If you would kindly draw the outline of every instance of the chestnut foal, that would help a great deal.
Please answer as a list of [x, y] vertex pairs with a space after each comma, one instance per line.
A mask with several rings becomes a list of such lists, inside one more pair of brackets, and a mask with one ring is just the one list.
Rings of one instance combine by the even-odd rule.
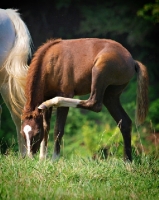
[[[48, 41], [40, 47], [34, 55], [27, 76], [27, 82], [25, 90], [26, 98], [26, 103], [23, 112], [22, 118], [23, 122], [21, 128], [21, 132], [25, 139], [28, 153], [29, 156], [39, 151], [40, 143], [43, 150], [39, 158], [45, 158], [49, 128], [50, 128], [50, 122], [52, 106], [57, 107], [57, 113], [54, 131], [54, 138], [55, 142], [53, 158], [54, 159], [60, 156], [60, 145], [62, 137], [64, 133], [64, 128], [68, 112], [70, 107], [75, 107], [87, 109], [96, 112], [101, 111], [103, 104], [107, 109], [117, 123], [121, 122], [120, 127], [124, 142], [124, 159], [132, 161], [131, 148], [131, 130], [132, 124], [131, 120], [124, 110], [120, 102], [120, 96], [124, 89], [135, 74], [137, 74], [138, 89], [137, 96], [137, 102], [136, 121], [139, 125], [143, 122], [146, 116], [148, 108], [148, 76], [146, 68], [142, 63], [134, 60], [129, 52], [120, 44], [112, 40], [92, 38], [88, 38], [86, 39], [78, 39], [66, 40], [58, 39]], [[76, 95], [82, 95], [90, 93], [89, 99], [87, 100], [71, 99]]]

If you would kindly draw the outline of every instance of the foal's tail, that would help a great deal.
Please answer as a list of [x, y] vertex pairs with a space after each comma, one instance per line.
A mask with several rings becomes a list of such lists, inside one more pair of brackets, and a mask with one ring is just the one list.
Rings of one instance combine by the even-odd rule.
[[148, 111], [148, 86], [149, 82], [148, 73], [146, 68], [141, 62], [137, 61], [135, 61], [136, 65], [135, 66], [137, 73], [137, 83], [138, 81], [137, 88], [137, 101], [136, 118], [136, 124], [139, 125], [144, 122], [145, 119]]
[[7, 72], [8, 86], [9, 87], [10, 103], [12, 109], [16, 114], [20, 114], [19, 111], [23, 108], [25, 101], [24, 89], [27, 71], [28, 67], [27, 62], [30, 55], [31, 57], [31, 50], [32, 40], [28, 29], [24, 22], [22, 20], [17, 10], [10, 9], [6, 9], [6, 11], [14, 26], [15, 30], [15, 40], [14, 45], [4, 65], [4, 69], [5, 68]]

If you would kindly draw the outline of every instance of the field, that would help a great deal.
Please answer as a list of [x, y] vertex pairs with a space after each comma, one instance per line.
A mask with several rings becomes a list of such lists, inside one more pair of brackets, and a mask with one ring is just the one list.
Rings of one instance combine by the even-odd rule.
[[106, 160], [99, 159], [95, 160], [88, 158], [84, 158], [73, 155], [69, 159], [62, 157], [53, 163], [50, 158], [47, 159], [43, 162], [38, 160], [38, 156], [34, 160], [28, 159], [23, 159], [15, 153], [11, 152], [7, 155], [0, 155], [0, 198], [1, 200], [34, 199], [38, 200], [51, 199], [62, 199], [66, 200], [87, 199], [106, 199], [113, 200], [117, 199], [152, 200], [159, 199], [159, 160], [151, 156], [145, 156], [135, 157], [132, 163], [126, 163], [121, 159], [113, 157], [110, 157]]

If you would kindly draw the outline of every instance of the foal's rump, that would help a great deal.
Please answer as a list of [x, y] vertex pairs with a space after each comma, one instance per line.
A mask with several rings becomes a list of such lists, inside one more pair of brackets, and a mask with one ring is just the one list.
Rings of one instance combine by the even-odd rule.
[[128, 51], [124, 52], [123, 53], [122, 48], [117, 50], [116, 48], [115, 50], [110, 47], [110, 49], [105, 48], [97, 55], [96, 60], [94, 66], [95, 69], [102, 72], [103, 75], [108, 83], [108, 85], [122, 85], [128, 83], [135, 73], [135, 63]]

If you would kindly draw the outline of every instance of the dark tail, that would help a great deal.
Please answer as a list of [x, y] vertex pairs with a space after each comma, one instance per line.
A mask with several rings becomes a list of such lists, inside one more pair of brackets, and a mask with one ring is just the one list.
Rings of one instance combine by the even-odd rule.
[[136, 124], [139, 125], [143, 123], [145, 119], [148, 112], [148, 90], [149, 80], [148, 73], [146, 68], [141, 62], [137, 61], [135, 61], [136, 63], [135, 68], [136, 66], [137, 76], [137, 101], [136, 118]]

